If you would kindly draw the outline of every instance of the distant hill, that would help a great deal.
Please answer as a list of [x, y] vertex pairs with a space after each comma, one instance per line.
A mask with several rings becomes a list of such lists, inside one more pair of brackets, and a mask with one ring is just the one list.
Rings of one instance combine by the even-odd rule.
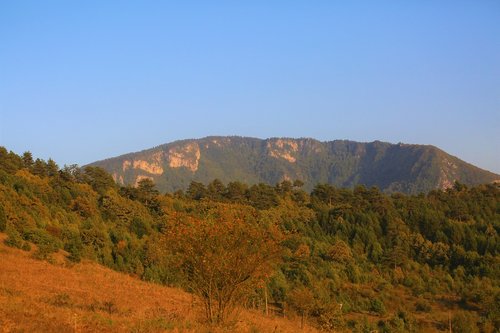
[[500, 179], [500, 175], [481, 169], [465, 162], [433, 146], [408, 144], [393, 144], [377, 141], [365, 143], [343, 140], [323, 142], [308, 138], [279, 138], [261, 139], [235, 136], [227, 137], [213, 137], [199, 139], [183, 140], [161, 145], [150, 149], [92, 163], [91, 165], [102, 167], [112, 174], [115, 180], [121, 184], [135, 184], [141, 179], [150, 177], [161, 191], [173, 191], [186, 188], [192, 180], [207, 183], [216, 178], [225, 183], [236, 180], [247, 183], [262, 183], [274, 184], [283, 180], [292, 180], [299, 179], [305, 183], [304, 188], [309, 190], [319, 183], [327, 183], [340, 187], [351, 187], [361, 184], [368, 186], [378, 186], [382, 191], [391, 192], [417, 193], [439, 188], [443, 189], [452, 186], [455, 180], [468, 185], [493, 182]]

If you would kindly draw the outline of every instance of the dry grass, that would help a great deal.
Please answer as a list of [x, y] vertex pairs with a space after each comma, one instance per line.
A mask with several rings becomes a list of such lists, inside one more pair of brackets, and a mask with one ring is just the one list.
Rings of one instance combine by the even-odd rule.
[[55, 264], [32, 259], [29, 253], [7, 247], [2, 243], [6, 236], [0, 233], [0, 324], [1, 332], [196, 332], [316, 332], [313, 328], [300, 329], [300, 322], [281, 318], [264, 316], [259, 312], [240, 309], [237, 317], [225, 327], [210, 327], [203, 321], [201, 304], [191, 295], [178, 289], [169, 288], [141, 281], [135, 278], [115, 272], [91, 262], [83, 262], [71, 267], [59, 253]]

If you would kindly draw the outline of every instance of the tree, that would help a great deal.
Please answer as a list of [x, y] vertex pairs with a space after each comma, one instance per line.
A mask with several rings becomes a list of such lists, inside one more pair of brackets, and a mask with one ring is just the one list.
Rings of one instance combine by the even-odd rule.
[[41, 177], [43, 177], [47, 176], [47, 168], [46, 163], [42, 160], [38, 158], [37, 158], [33, 164], [32, 173]]
[[10, 173], [13, 173], [23, 167], [23, 163], [22, 158], [17, 155], [11, 151], [12, 152], [8, 152], [5, 148], [0, 146], [0, 170], [3, 170]]
[[49, 158], [47, 162], [47, 168], [46, 166], [47, 174], [48, 176], [52, 177], [58, 174], [59, 168], [55, 161], [50, 158]]
[[226, 198], [233, 202], [238, 203], [242, 203], [246, 201], [246, 193], [248, 189], [248, 186], [238, 181], [233, 181], [235, 182], [230, 182], [227, 187], [226, 194], [225, 193]]
[[76, 164], [72, 164], [70, 165], [64, 165], [64, 166], [59, 172], [59, 174], [63, 180], [68, 181], [79, 182], [83, 182], [84, 180], [84, 176], [81, 168]]
[[137, 199], [141, 202], [153, 213], [160, 215], [162, 214], [160, 203], [158, 199], [159, 191], [155, 189], [155, 184], [152, 180], [148, 178], [143, 178], [145, 179], [140, 180], [137, 187]]
[[251, 186], [247, 192], [247, 198], [251, 205], [258, 209], [265, 210], [278, 205], [278, 198], [275, 190], [272, 186], [262, 183], [261, 183]]
[[27, 151], [25, 152], [24, 152], [22, 157], [23, 163], [25, 168], [31, 169], [34, 163], [33, 157], [31, 152]]
[[223, 198], [226, 191], [226, 187], [219, 179], [215, 179], [207, 185], [207, 194], [209, 199], [212, 200], [217, 201], [221, 201]]
[[139, 180], [137, 188], [138, 188], [139, 192], [147, 196], [154, 196], [159, 194], [158, 190], [156, 190], [155, 185], [155, 184], [152, 179], [147, 178], [146, 178]]
[[7, 219], [4, 210], [3, 206], [0, 205], [0, 232], [4, 232], [6, 230], [7, 224]]
[[200, 200], [205, 197], [206, 197], [207, 193], [206, 187], [205, 187], [203, 183], [192, 181], [189, 185], [187, 190], [186, 193], [188, 197], [194, 200]]
[[262, 283], [265, 278], [271, 275], [272, 265], [279, 257], [279, 248], [277, 243], [280, 238], [280, 234], [275, 227], [263, 225], [254, 220], [255, 213], [247, 207], [236, 205], [220, 205], [213, 208], [207, 208], [207, 216], [203, 218], [197, 218], [190, 216], [177, 218], [167, 229], [164, 235], [163, 241], [165, 253], [164, 257], [175, 257], [174, 261], [187, 283], [187, 287], [202, 299], [207, 320], [213, 323], [222, 323], [233, 310], [238, 301], [242, 300], [248, 293]]
[[301, 328], [303, 329], [305, 325], [308, 316], [311, 312], [315, 305], [315, 300], [314, 295], [311, 290], [307, 288], [302, 286], [302, 287], [298, 288], [291, 292], [288, 298], [289, 303], [300, 313], [301, 317]]
[[289, 180], [283, 180], [283, 181], [277, 184], [276, 183], [275, 189], [276, 187], [276, 191], [279, 195], [284, 196], [292, 191], [293, 185]]
[[302, 188], [304, 186], [304, 182], [302, 180], [296, 179], [293, 183], [293, 187], [298, 188]]
[[313, 201], [318, 201], [329, 205], [330, 207], [335, 200], [336, 198], [336, 192], [334, 187], [328, 184], [318, 184], [313, 190], [311, 193], [311, 198], [315, 200]]
[[336, 243], [331, 246], [328, 250], [328, 257], [333, 261], [341, 263], [346, 263], [352, 260], [352, 253], [350, 248], [344, 241], [340, 240], [339, 239]]
[[107, 189], [114, 188], [116, 184], [110, 174], [107, 173], [103, 168], [97, 167], [87, 166], [84, 170], [84, 174], [85, 182], [92, 186], [93, 189], [101, 195], [105, 193]]

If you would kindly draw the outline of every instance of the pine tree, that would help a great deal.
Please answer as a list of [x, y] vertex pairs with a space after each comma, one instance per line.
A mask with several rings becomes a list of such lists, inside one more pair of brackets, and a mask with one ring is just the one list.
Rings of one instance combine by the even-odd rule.
[[25, 168], [31, 169], [33, 166], [34, 162], [32, 154], [30, 151], [25, 151], [27, 152], [24, 152], [22, 157], [23, 163]]

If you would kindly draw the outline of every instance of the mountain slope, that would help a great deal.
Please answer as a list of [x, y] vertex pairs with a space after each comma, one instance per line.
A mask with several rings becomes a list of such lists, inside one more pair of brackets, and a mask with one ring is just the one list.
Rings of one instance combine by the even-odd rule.
[[[244, 332], [302, 332], [299, 321], [271, 316], [266, 316], [255, 310], [239, 309], [239, 319], [233, 326], [226, 329], [213, 327], [203, 321], [203, 310], [200, 302], [196, 297], [181, 290], [148, 283], [122, 273], [116, 272], [92, 262], [87, 261], [77, 264], [72, 264], [66, 260], [63, 253], [56, 253], [57, 264], [51, 264], [30, 258], [31, 253], [8, 247], [4, 244], [5, 234], [0, 233], [0, 261], [2, 265], [0, 272], [0, 326], [3, 332], [161, 332], [169, 331], [178, 332], [225, 332], [229, 331]], [[305, 332], [317, 332], [314, 328], [308, 326]]]
[[207, 137], [201, 139], [183, 140], [161, 145], [154, 148], [92, 163], [91, 165], [102, 167], [112, 174], [116, 181], [122, 184], [134, 184], [145, 177], [153, 179], [161, 191], [173, 191], [186, 188], [192, 180], [207, 183], [217, 178], [226, 183], [237, 180], [248, 183], [265, 183], [274, 184], [286, 179], [290, 180], [301, 179], [305, 184], [305, 189], [309, 190], [319, 183], [328, 183], [341, 187], [351, 187], [361, 184], [368, 186], [377, 186], [383, 190], [390, 192], [399, 191], [409, 193], [425, 192], [433, 189], [450, 187], [455, 180], [468, 185], [491, 182], [500, 179], [499, 175], [483, 170], [458, 159], [433, 146], [424, 145], [394, 144], [377, 141], [366, 143], [343, 140], [323, 142], [307, 138], [296, 139], [282, 138], [261, 139], [241, 137]]

